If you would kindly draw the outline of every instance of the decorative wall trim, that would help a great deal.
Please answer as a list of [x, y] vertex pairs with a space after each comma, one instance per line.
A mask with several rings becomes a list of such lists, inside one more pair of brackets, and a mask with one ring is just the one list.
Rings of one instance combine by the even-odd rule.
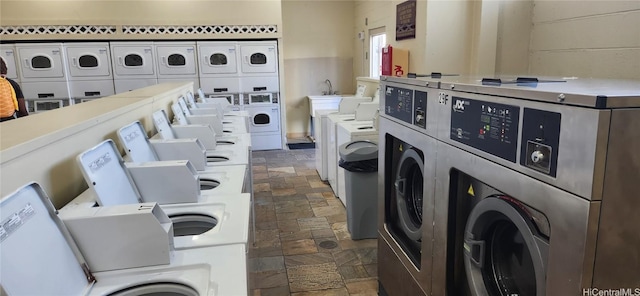
[[144, 35], [152, 34], [156, 35], [161, 34], [161, 35], [174, 34], [208, 34], [225, 35], [248, 34], [259, 34], [278, 33], [277, 25], [218, 25], [196, 26], [123, 26], [122, 29], [124, 34], [146, 34]]
[[31, 26], [0, 26], [0, 35], [71, 35], [157, 35], [172, 35], [176, 34], [183, 35], [227, 35], [264, 34], [271, 34], [278, 33], [278, 25], [204, 25], [182, 26], [158, 25], [159, 26], [145, 25], [127, 25], [119, 27], [115, 26], [73, 25], [35, 25]]
[[106, 26], [84, 25], [36, 25], [32, 26], [4, 26], [0, 27], [0, 35], [73, 35], [111, 35], [117, 33], [116, 26]]

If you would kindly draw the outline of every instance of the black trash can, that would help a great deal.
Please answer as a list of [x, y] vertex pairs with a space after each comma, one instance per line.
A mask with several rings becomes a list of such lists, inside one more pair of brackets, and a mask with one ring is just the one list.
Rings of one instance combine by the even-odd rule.
[[345, 169], [345, 184], [347, 220], [347, 226], [353, 240], [372, 238], [377, 238], [377, 201], [378, 185], [377, 180], [378, 158], [378, 146], [376, 142], [359, 140], [346, 143], [339, 147], [339, 153], [340, 157], [339, 166]]

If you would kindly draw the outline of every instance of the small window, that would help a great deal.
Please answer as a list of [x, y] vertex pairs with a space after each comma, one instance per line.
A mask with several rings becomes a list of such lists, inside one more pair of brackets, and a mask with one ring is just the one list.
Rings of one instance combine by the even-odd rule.
[[94, 68], [98, 67], [98, 60], [95, 56], [89, 55], [84, 55], [80, 57], [78, 61], [79, 63], [79, 67], [82, 68]]
[[124, 62], [125, 66], [138, 67], [143, 66], [143, 60], [142, 56], [135, 54], [130, 54], [126, 56], [125, 57]]
[[169, 66], [185, 66], [186, 64], [186, 60], [184, 56], [180, 54], [170, 54], [167, 61]]
[[263, 95], [250, 95], [251, 99], [251, 103], [271, 103], [271, 95], [265, 94]]
[[267, 63], [267, 58], [265, 54], [261, 53], [255, 53], [250, 56], [250, 63], [253, 65], [262, 65]]
[[210, 64], [213, 65], [228, 65], [227, 56], [221, 53], [216, 53], [210, 56]]
[[369, 31], [370, 37], [370, 49], [369, 47], [370, 55], [370, 71], [369, 76], [372, 78], [379, 78], [382, 72], [382, 50], [386, 44], [386, 35], [385, 28], [383, 27], [381, 28], [373, 29]]
[[258, 114], [256, 114], [253, 118], [254, 124], [259, 125], [265, 125], [270, 123], [270, 116], [266, 114], [262, 113]]
[[31, 59], [31, 65], [33, 69], [47, 69], [52, 68], [52, 64], [50, 59], [48, 57], [44, 56], [36, 56]]

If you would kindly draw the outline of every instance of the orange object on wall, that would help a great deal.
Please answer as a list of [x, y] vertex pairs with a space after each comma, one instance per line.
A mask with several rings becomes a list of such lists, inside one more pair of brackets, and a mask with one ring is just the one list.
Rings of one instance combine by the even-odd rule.
[[388, 76], [405, 77], [409, 71], [408, 67], [409, 57], [409, 51], [404, 49], [394, 48], [390, 45], [388, 45], [382, 49], [382, 75]]

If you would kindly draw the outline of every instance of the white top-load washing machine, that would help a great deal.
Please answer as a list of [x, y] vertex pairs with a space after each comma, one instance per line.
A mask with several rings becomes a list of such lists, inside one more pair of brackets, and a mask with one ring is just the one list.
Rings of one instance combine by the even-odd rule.
[[158, 83], [169, 82], [179, 82], [186, 81], [193, 82], [196, 89], [200, 87], [200, 83], [198, 75], [198, 67], [196, 46], [196, 42], [192, 41], [177, 41], [175, 42], [154, 42], [155, 54], [158, 72]]
[[0, 44], [0, 56], [5, 62], [7, 66], [7, 77], [19, 83], [20, 81], [18, 73], [18, 66], [16, 62], [17, 56], [14, 44]]
[[237, 106], [239, 111], [242, 107], [242, 101], [240, 95], [240, 74], [237, 42], [233, 41], [197, 41], [198, 60], [199, 70], [200, 86], [205, 97], [225, 97], [231, 105]]
[[[217, 135], [234, 134], [244, 134], [250, 132], [247, 125], [248, 117], [231, 116], [225, 117], [223, 108], [217, 105], [210, 105], [214, 108], [189, 108], [188, 104], [184, 97], [185, 96], [180, 96], [175, 104], [177, 104], [181, 112], [175, 112], [179, 109], [173, 110], [177, 120], [184, 120], [178, 123], [183, 124], [194, 123], [211, 124]], [[185, 118], [179, 118], [181, 114]], [[237, 111], [241, 113], [245, 111]]]
[[[250, 202], [250, 194], [242, 193], [210, 194], [200, 193], [200, 186], [197, 181], [197, 173], [195, 182], [188, 180], [174, 169], [166, 169], [177, 162], [124, 163], [112, 140], [107, 140], [80, 154], [77, 158], [82, 172], [92, 194], [100, 206], [110, 206], [148, 202], [157, 202], [162, 210], [166, 211], [174, 224], [174, 243], [177, 249], [199, 247], [224, 244], [246, 244], [248, 240]], [[64, 214], [63, 219], [85, 215], [70, 211]], [[187, 184], [191, 187], [181, 191]]]
[[[193, 125], [170, 125], [164, 110], [158, 110], [152, 114], [155, 128], [158, 132], [156, 138], [165, 139], [183, 139], [184, 141], [196, 139], [196, 151], [202, 155], [195, 155], [201, 159], [193, 159], [194, 165], [198, 170], [203, 170], [208, 167], [213, 166], [244, 165], [248, 165], [250, 160], [249, 154], [252, 146], [232, 148], [227, 145], [222, 145], [218, 146], [215, 132], [210, 125], [199, 124]], [[167, 147], [163, 151], [159, 150], [160, 146], [156, 146], [156, 152], [161, 159], [173, 159], [177, 153], [176, 149]], [[242, 136], [239, 133], [237, 141]], [[194, 154], [189, 152], [190, 156]], [[165, 157], [162, 153], [166, 153]], [[191, 162], [192, 159], [188, 158]]]
[[[336, 133], [337, 137], [336, 143], [337, 147], [349, 142], [358, 140], [378, 142], [378, 130], [375, 129], [373, 121], [351, 121], [347, 122], [343, 122], [337, 123], [337, 129]], [[337, 166], [337, 178], [338, 196], [345, 207], [347, 206], [346, 197], [345, 172], [344, 168]], [[374, 198], [372, 202], [377, 203], [377, 198]]]
[[[345, 98], [341, 101], [340, 112], [327, 115], [326, 127], [327, 159], [327, 178], [335, 196], [339, 196], [337, 179], [338, 163], [338, 156], [337, 133], [336, 127], [338, 122], [363, 121], [367, 121], [372, 120], [376, 110], [379, 108], [377, 103], [371, 102], [371, 98], [366, 97], [360, 98], [353, 97], [348, 99]], [[352, 110], [353, 113], [340, 113], [341, 112], [348, 112]]]
[[[246, 275], [246, 247], [241, 244], [183, 250], [174, 250], [171, 235], [173, 228], [165, 213], [154, 204], [131, 205], [113, 209], [106, 208], [94, 209], [94, 217], [78, 221], [62, 221], [43, 189], [37, 183], [30, 183], [0, 201], [0, 220], [5, 222], [2, 227], [0, 262], [0, 280], [3, 292], [9, 295], [135, 295], [154, 293], [162, 293], [190, 295], [245, 295], [248, 290]], [[70, 230], [75, 227], [83, 230], [81, 237], [73, 236]], [[142, 223], [130, 223], [137, 220]], [[86, 246], [87, 241], [92, 248]], [[12, 270], [4, 270], [10, 266]]]
[[69, 86], [71, 97], [74, 103], [79, 103], [98, 98], [114, 95], [115, 93], [113, 78], [111, 56], [109, 45], [107, 42], [98, 42], [82, 43], [78, 42], [76, 43], [64, 43], [63, 45], [66, 55], [66, 64], [69, 74]]
[[153, 42], [149, 41], [142, 41], [138, 42], [110, 42], [111, 54], [112, 58], [115, 92], [120, 93], [157, 84], [158, 80]]
[[17, 53], [17, 62], [20, 67], [19, 73], [21, 85], [27, 106], [30, 112], [37, 112], [60, 108], [70, 104], [70, 96], [68, 82], [68, 74], [65, 65], [65, 53], [62, 47], [62, 43], [26, 43], [15, 45]]

